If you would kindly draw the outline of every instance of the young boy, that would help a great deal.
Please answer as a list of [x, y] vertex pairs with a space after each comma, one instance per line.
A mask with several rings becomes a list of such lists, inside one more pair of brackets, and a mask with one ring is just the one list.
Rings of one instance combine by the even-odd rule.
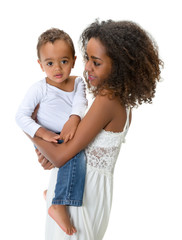
[[[71, 70], [74, 66], [76, 59], [74, 45], [69, 35], [63, 31], [55, 28], [52, 28], [41, 34], [38, 40], [37, 48], [38, 62], [42, 70], [46, 73], [46, 77], [42, 80], [34, 84], [28, 91], [16, 114], [16, 120], [21, 129], [32, 137], [37, 136], [47, 141], [56, 143], [61, 142], [60, 139], [66, 142], [73, 138], [78, 125], [85, 112], [87, 105], [85, 90], [85, 85], [81, 77], [70, 76]], [[57, 181], [55, 189], [55, 195], [52, 204], [48, 210], [49, 214], [68, 235], [71, 235], [77, 231], [71, 223], [66, 209], [66, 205], [77, 206], [81, 206], [83, 194], [85, 177], [86, 165], [84, 151], [82, 151], [58, 170]], [[39, 105], [37, 116], [37, 123], [31, 117], [37, 105]]]

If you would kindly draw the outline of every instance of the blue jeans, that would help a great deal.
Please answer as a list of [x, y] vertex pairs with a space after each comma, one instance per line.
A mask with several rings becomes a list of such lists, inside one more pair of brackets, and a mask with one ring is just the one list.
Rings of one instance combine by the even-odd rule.
[[[60, 205], [81, 206], [82, 204], [85, 180], [86, 168], [86, 159], [84, 149], [80, 152], [70, 160], [58, 170], [56, 187], [55, 188], [55, 195], [52, 201], [52, 204], [59, 205]], [[58, 143], [62, 143], [64, 141], [59, 140]]]

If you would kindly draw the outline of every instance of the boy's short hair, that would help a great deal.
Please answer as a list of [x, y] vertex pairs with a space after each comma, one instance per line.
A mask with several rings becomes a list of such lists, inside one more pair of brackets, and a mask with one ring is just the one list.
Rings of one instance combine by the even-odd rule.
[[52, 28], [44, 32], [39, 36], [37, 46], [37, 55], [40, 60], [40, 48], [45, 44], [48, 42], [54, 43], [57, 40], [62, 40], [66, 41], [69, 45], [71, 49], [74, 58], [75, 54], [75, 50], [73, 42], [70, 36], [65, 32], [64, 31], [57, 28]]

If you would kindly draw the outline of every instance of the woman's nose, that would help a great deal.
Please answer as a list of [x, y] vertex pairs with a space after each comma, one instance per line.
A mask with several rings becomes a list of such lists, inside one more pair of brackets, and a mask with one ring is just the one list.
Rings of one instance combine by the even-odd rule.
[[90, 61], [87, 61], [85, 64], [85, 71], [90, 72], [92, 69]]

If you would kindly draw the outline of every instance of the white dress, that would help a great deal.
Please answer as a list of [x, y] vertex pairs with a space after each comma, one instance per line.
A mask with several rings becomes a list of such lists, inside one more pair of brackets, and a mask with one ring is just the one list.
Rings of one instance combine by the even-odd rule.
[[[127, 118], [125, 126], [123, 132], [111, 132], [103, 130], [99, 133], [96, 137], [88, 146], [85, 150], [86, 155], [87, 159], [87, 168], [85, 186], [84, 192], [83, 203], [82, 207], [69, 207], [69, 212], [73, 223], [77, 230], [77, 233], [71, 236], [66, 235], [61, 229], [54, 221], [52, 218], [47, 215], [46, 226], [45, 239], [48, 240], [102, 240], [108, 224], [110, 213], [112, 201], [113, 187], [113, 174], [115, 165], [120, 149], [121, 145], [124, 140], [129, 127], [129, 110], [127, 110]], [[47, 196], [47, 208], [51, 205], [52, 198], [54, 197], [54, 190], [57, 177], [57, 173], [58, 169], [56, 168], [52, 170]]]

